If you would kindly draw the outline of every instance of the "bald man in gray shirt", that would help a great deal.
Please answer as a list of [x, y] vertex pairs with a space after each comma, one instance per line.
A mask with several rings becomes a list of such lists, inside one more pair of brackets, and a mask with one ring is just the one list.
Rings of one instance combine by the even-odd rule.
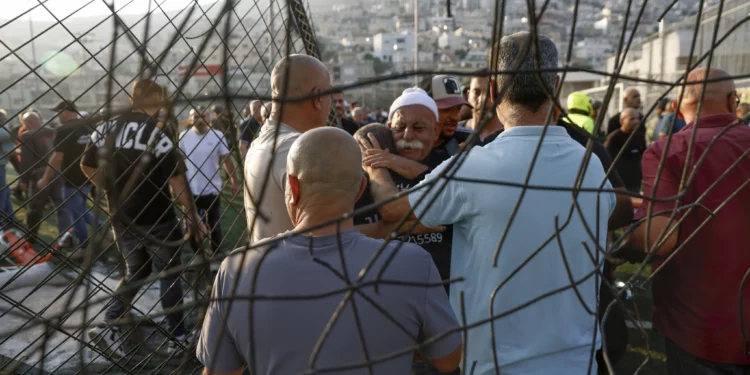
[[[204, 374], [240, 374], [246, 369], [253, 374], [295, 374], [311, 370], [322, 371], [341, 370], [336, 374], [367, 374], [369, 361], [373, 374], [407, 374], [415, 357], [422, 359], [441, 371], [447, 372], [457, 368], [461, 357], [461, 332], [436, 269], [429, 254], [415, 244], [391, 242], [368, 268], [369, 263], [383, 245], [383, 241], [369, 238], [355, 229], [351, 218], [319, 228], [314, 226], [351, 213], [355, 202], [365, 188], [361, 165], [361, 153], [354, 139], [341, 129], [321, 128], [305, 132], [292, 144], [287, 161], [286, 205], [295, 229], [274, 240], [263, 240], [269, 244], [252, 250], [236, 249], [222, 264], [216, 279], [197, 349], [197, 357], [206, 367]], [[373, 280], [391, 255], [393, 260], [385, 267], [378, 293], [374, 289]], [[350, 299], [347, 291], [348, 283], [357, 286]]]

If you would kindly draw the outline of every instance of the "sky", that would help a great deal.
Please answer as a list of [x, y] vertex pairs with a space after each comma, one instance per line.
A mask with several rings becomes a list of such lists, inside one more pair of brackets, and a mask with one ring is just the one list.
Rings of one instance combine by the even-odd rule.
[[[104, 16], [111, 13], [104, 0], [1, 0], [3, 4], [0, 19], [11, 19], [37, 6], [34, 10], [29, 13], [34, 21], [54, 21], [54, 17], [43, 7], [37, 5], [41, 2], [57, 17], [61, 19], [75, 12], [75, 16], [88, 17]], [[156, 0], [114, 0], [115, 7], [119, 14], [145, 14], [148, 10], [149, 2], [152, 2], [152, 9], [156, 8], [155, 4]], [[196, 0], [158, 0], [164, 10], [181, 10]], [[212, 3], [216, 0], [198, 0], [201, 5]], [[22, 18], [28, 20], [28, 14]], [[109, 5], [113, 0], [106, 0]]]

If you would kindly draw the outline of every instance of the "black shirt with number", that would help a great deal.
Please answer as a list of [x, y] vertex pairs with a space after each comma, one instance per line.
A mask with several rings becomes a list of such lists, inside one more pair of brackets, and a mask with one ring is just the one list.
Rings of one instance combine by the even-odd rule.
[[87, 183], [87, 178], [82, 172], [80, 166], [80, 162], [93, 130], [89, 124], [83, 120], [77, 120], [64, 123], [61, 127], [56, 129], [56, 134], [54, 144], [54, 150], [63, 154], [61, 168], [63, 181], [66, 186], [75, 187], [80, 187]]
[[[450, 266], [453, 230], [453, 226], [449, 224], [444, 232], [439, 233], [419, 234], [401, 237], [401, 241], [411, 242], [420, 246], [427, 251], [431, 255], [440, 275], [442, 280], [446, 280], [450, 278]], [[408, 179], [390, 170], [390, 174], [396, 187], [401, 191], [410, 189], [422, 181], [429, 172], [450, 156], [445, 153], [433, 151], [423, 162], [430, 169], [414, 179]], [[358, 212], [361, 209], [373, 204], [374, 200], [369, 190], [369, 179], [368, 185], [360, 199], [355, 203], [354, 225], [369, 224], [378, 222], [382, 219], [376, 208]], [[446, 292], [450, 286], [446, 284]]]
[[618, 129], [611, 133], [607, 138], [605, 145], [611, 157], [614, 159], [622, 149], [623, 151], [619, 159], [615, 161], [615, 166], [627, 189], [634, 192], [640, 191], [642, 179], [641, 160], [644, 153], [647, 147], [646, 142], [645, 135], [639, 131], [635, 131], [632, 137], [628, 140], [631, 134]]
[[[113, 204], [119, 204], [119, 209], [135, 224], [141, 226], [149, 226], [159, 223], [167, 223], [176, 219], [168, 183], [170, 178], [184, 173], [184, 164], [180, 158], [171, 136], [157, 128], [157, 120], [143, 113], [131, 112], [122, 115], [100, 126], [93, 132], [85, 151], [82, 164], [89, 167], [100, 168], [99, 173], [105, 173], [116, 178], [108, 193], [110, 201], [110, 210], [114, 209]], [[100, 150], [106, 146], [108, 137], [116, 132], [112, 157], [105, 166], [99, 155]], [[136, 181], [128, 195], [123, 195], [125, 187], [132, 176]], [[138, 167], [144, 159], [148, 162], [144, 166]], [[148, 151], [151, 144], [156, 145]]]

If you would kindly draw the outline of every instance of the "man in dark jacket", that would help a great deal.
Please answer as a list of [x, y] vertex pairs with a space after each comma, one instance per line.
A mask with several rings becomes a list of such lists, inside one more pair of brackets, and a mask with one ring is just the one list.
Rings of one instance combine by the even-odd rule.
[[50, 199], [54, 202], [57, 215], [57, 227], [61, 234], [70, 228], [72, 223], [69, 213], [63, 204], [61, 180], [53, 183], [41, 189], [37, 188], [37, 181], [43, 176], [48, 164], [47, 160], [52, 153], [55, 131], [47, 127], [43, 127], [39, 115], [33, 112], [27, 112], [21, 117], [25, 130], [20, 138], [21, 148], [21, 162], [20, 167], [21, 183], [26, 185], [29, 199], [27, 215], [27, 225], [29, 229], [27, 241], [34, 242], [43, 218], [43, 210]]

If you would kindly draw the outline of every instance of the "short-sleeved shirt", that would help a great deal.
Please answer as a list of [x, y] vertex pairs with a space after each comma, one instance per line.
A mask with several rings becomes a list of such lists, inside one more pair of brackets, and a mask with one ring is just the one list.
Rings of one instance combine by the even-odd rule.
[[54, 145], [55, 152], [61, 152], [63, 156], [61, 167], [62, 174], [65, 185], [73, 187], [80, 187], [87, 183], [88, 180], [80, 168], [80, 162], [93, 129], [87, 123], [80, 121], [71, 122], [64, 124], [56, 130]]
[[[267, 119], [256, 140], [252, 142], [251, 146], [246, 156], [244, 168], [245, 178], [244, 201], [248, 228], [253, 242], [285, 232], [294, 228], [288, 214], [285, 201], [286, 169], [288, 152], [300, 133], [288, 125]], [[259, 210], [263, 217], [254, 220]], [[270, 167], [270, 174], [266, 173]]]
[[[217, 275], [197, 348], [197, 358], [213, 372], [228, 373], [247, 365], [247, 372], [255, 374], [295, 374], [307, 371], [314, 348], [345, 296], [347, 287], [343, 275], [354, 281], [383, 244], [382, 240], [370, 239], [354, 229], [337, 234], [313, 237], [298, 235], [282, 240], [269, 249], [250, 250], [242, 261], [243, 249], [235, 250], [222, 264]], [[353, 295], [369, 359], [381, 358], [429, 339], [436, 339], [421, 350], [430, 359], [442, 358], [453, 352], [462, 341], [459, 327], [430, 256], [416, 245], [406, 244], [396, 251], [397, 243], [389, 243], [359, 284], [371, 282], [383, 267], [387, 258], [394, 254], [393, 261], [385, 268], [382, 280], [397, 282], [431, 284], [435, 286], [380, 284], [378, 293], [372, 285], [362, 287]], [[318, 371], [333, 367], [366, 362], [359, 336], [352, 303], [346, 303], [324, 341], [313, 366]], [[409, 349], [402, 355], [373, 365], [373, 374], [408, 374], [414, 353]], [[322, 298], [288, 300], [260, 299], [254, 301], [251, 314], [248, 298], [254, 290], [255, 296], [312, 296], [332, 293]], [[368, 369], [362, 368], [348, 373], [365, 374]], [[346, 269], [342, 269], [341, 255], [345, 261]], [[237, 297], [229, 307], [232, 296]], [[383, 311], [399, 324], [394, 323]]]
[[240, 134], [240, 140], [244, 142], [251, 143], [258, 134], [262, 125], [255, 119], [256, 118], [251, 117], [246, 120], [242, 121], [239, 128]]
[[[158, 129], [156, 120], [147, 114], [136, 112], [129, 112], [101, 125], [92, 133], [84, 154], [81, 164], [93, 168], [100, 168], [99, 150], [106, 145], [108, 136], [116, 131], [112, 163], [106, 165], [107, 170], [101, 170], [97, 173], [111, 173], [117, 177], [108, 194], [110, 198], [109, 205], [113, 204], [111, 197], [115, 196], [120, 208], [135, 225], [146, 226], [173, 221], [176, 217], [173, 206], [174, 203], [169, 188], [169, 179], [184, 173], [184, 165], [171, 135]], [[135, 186], [126, 197], [121, 194], [133, 174], [140, 170], [140, 175], [135, 176]], [[151, 144], [155, 144], [148, 164], [141, 168], [137, 168]]]
[[[675, 113], [670, 113], [662, 118], [657, 125], [657, 133], [663, 133], [668, 136], [672, 134], [680, 131], [686, 125], [685, 120], [678, 117], [676, 120], [674, 119], [676, 115]], [[671, 125], [674, 121], [674, 127]]]
[[[654, 327], [688, 353], [708, 361], [750, 365], [750, 358], [745, 353], [738, 312], [738, 297], [743, 276], [750, 267], [750, 253], [748, 249], [748, 224], [750, 220], [750, 189], [744, 188], [729, 201], [729, 197], [750, 179], [750, 160], [744, 153], [750, 150], [750, 128], [738, 123], [734, 114], [701, 117], [697, 125], [691, 124], [671, 136], [671, 143], [666, 151], [667, 137], [653, 143], [643, 156], [644, 196], [659, 198], [675, 197], [680, 193], [679, 186], [693, 134], [697, 130], [689, 172], [695, 173], [695, 179], [684, 192], [684, 196], [678, 203], [674, 201], [649, 203], [647, 198], [635, 216], [636, 221], [646, 217], [650, 205], [653, 213], [668, 210], [667, 216], [678, 206], [684, 206], [700, 201], [707, 209], [717, 213], [713, 218], [703, 209], [697, 208], [689, 212], [679, 210], [674, 219], [679, 220], [686, 215], [679, 228], [677, 246], [682, 248], [655, 276], [652, 282]], [[745, 287], [742, 299], [745, 325], [750, 321], [750, 287]], [[652, 270], [661, 267], [666, 258], [660, 257], [652, 263]], [[664, 152], [667, 153], [661, 175], [657, 176], [660, 161]], [[733, 164], [744, 157], [727, 176], [721, 177]], [[695, 170], [698, 160], [705, 157], [702, 164]], [[732, 128], [719, 136], [733, 122]], [[708, 150], [709, 144], [715, 139], [715, 144]], [[713, 186], [722, 177], [721, 182]]]
[[[450, 279], [450, 270], [451, 250], [453, 235], [453, 228], [450, 224], [445, 231], [438, 233], [417, 234], [406, 237], [401, 237], [402, 241], [415, 243], [427, 251], [432, 257], [436, 265], [442, 280], [446, 280]], [[448, 158], [447, 154], [443, 152], [432, 151], [422, 163], [426, 165], [429, 169], [422, 174], [412, 179], [406, 178], [392, 171], [389, 171], [395, 185], [401, 192], [412, 188], [422, 181], [427, 174], [433, 169]], [[367, 224], [378, 222], [382, 219], [376, 209], [358, 212], [354, 217], [354, 221], [355, 225]], [[374, 199], [370, 193], [368, 179], [368, 185], [362, 196], [355, 204], [355, 212], [374, 203]], [[449, 286], [446, 283], [446, 292]]]
[[[446, 161], [432, 172], [408, 197], [415, 214], [424, 225], [454, 224], [451, 278], [464, 277], [464, 282], [451, 284], [450, 300], [455, 313], [462, 311], [459, 296], [463, 293], [467, 325], [489, 320], [491, 307], [494, 315], [508, 312], [544, 294], [566, 288], [507, 316], [494, 320], [497, 355], [501, 373], [558, 374], [587, 374], [593, 338], [599, 341], [594, 317], [589, 315], [572, 289], [567, 269], [578, 283], [577, 289], [589, 310], [596, 311], [596, 287], [593, 275], [596, 268], [582, 243], [586, 243], [594, 258], [596, 246], [606, 247], [607, 221], [615, 205], [615, 195], [611, 192], [580, 192], [577, 198], [581, 213], [575, 210], [571, 191], [528, 189], [510, 226], [495, 267], [493, 258], [501, 236], [511, 221], [511, 216], [522, 192], [521, 187], [474, 182], [478, 180], [524, 184], [544, 126], [508, 127], [492, 144], [472, 149], [455, 175], [444, 187], [428, 193], [421, 185], [435, 183], [443, 185], [446, 180], [435, 178], [450, 165]], [[579, 143], [570, 138], [563, 127], [549, 126], [544, 137], [529, 182], [530, 186], [552, 186], [573, 189], [586, 151]], [[490, 325], [486, 323], [468, 330], [466, 364], [476, 363], [476, 374], [495, 374]], [[581, 188], [611, 189], [599, 160], [592, 156], [581, 181]], [[434, 202], [430, 208], [418, 203], [423, 196], [425, 202]], [[560, 242], [569, 267], [564, 266]], [[584, 222], [597, 238], [590, 237]], [[559, 237], [555, 224], [558, 219]]]
[[642, 180], [641, 163], [642, 156], [647, 147], [645, 134], [637, 131], [631, 137], [631, 133], [626, 133], [619, 129], [608, 135], [605, 145], [613, 161], [620, 151], [624, 150], [620, 156], [615, 162], [615, 167], [628, 190], [639, 192], [641, 187]]
[[195, 197], [201, 196], [218, 195], [222, 189], [221, 168], [221, 158], [229, 154], [229, 149], [223, 134], [213, 129], [208, 129], [207, 133], [203, 134], [198, 134], [194, 127], [180, 133], [179, 142], [179, 147], [184, 156], [187, 169], [187, 176], [191, 191]]

